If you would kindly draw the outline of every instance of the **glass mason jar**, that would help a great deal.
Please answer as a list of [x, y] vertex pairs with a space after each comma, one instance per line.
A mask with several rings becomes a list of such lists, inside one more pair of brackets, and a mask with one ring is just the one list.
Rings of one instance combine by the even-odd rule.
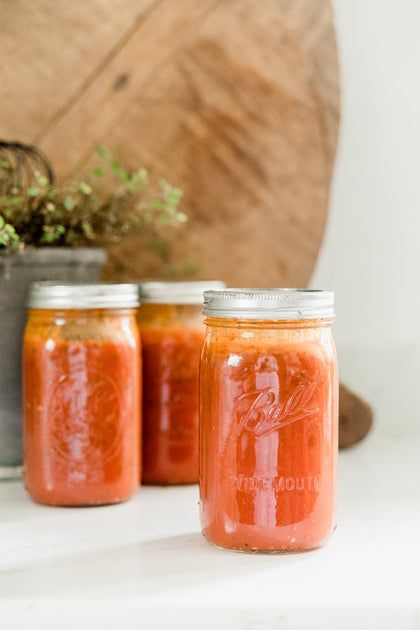
[[203, 290], [224, 287], [224, 283], [209, 281], [192, 281], [188, 282], [145, 282], [140, 285], [140, 297], [142, 304], [139, 314], [139, 324], [142, 341], [143, 373], [143, 483], [163, 485], [198, 483], [199, 383], [199, 368], [201, 351], [205, 332], [202, 314]]
[[27, 491], [35, 501], [49, 505], [82, 506], [116, 503], [128, 499], [138, 488], [140, 477], [140, 349], [137, 321], [138, 287], [134, 284], [63, 284], [42, 282], [33, 284], [28, 299], [29, 315], [24, 337], [23, 358], [24, 404], [24, 472]]
[[229, 289], [206, 292], [204, 310], [207, 332], [202, 354], [200, 396], [200, 502], [203, 533], [210, 543], [223, 548], [252, 552], [285, 552], [307, 550], [321, 546], [335, 528], [335, 505], [338, 441], [338, 373], [335, 348], [330, 326], [334, 315], [332, 292], [289, 289]]

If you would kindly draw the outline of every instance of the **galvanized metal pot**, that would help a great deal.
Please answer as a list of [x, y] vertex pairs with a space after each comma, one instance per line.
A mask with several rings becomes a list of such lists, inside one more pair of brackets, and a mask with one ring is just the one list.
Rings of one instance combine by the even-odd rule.
[[0, 478], [10, 478], [19, 474], [22, 463], [22, 410], [21, 387], [21, 355], [22, 337], [26, 319], [25, 298], [28, 287], [33, 281], [48, 280], [60, 280], [90, 282], [98, 280], [107, 257], [106, 252], [99, 248], [51, 248], [29, 249], [21, 253], [16, 253], [0, 256]]

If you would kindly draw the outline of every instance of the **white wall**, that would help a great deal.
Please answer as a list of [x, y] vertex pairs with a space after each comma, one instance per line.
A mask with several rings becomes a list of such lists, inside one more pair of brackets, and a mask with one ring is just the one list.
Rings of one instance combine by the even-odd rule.
[[420, 345], [420, 39], [420, 0], [334, 0], [342, 77], [342, 113], [341, 136], [333, 186], [331, 211], [322, 251], [311, 283], [313, 287], [332, 288], [336, 293], [337, 319], [335, 329], [344, 376], [348, 373], [355, 386], [367, 376], [358, 375], [359, 359], [371, 349]]

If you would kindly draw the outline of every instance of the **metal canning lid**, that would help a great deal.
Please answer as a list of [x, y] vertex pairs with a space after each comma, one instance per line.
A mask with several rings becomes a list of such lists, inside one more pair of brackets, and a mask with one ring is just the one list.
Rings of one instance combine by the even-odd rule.
[[134, 283], [107, 283], [103, 282], [93, 283], [63, 282], [36, 282], [31, 285], [27, 299], [27, 307], [45, 309], [85, 309], [108, 308], [133, 308], [139, 306], [138, 286]]
[[155, 281], [148, 281], [139, 284], [139, 289], [140, 299], [142, 303], [166, 304], [194, 304], [201, 305], [203, 301], [203, 292], [211, 290], [224, 289], [226, 285], [223, 281], [203, 280], [196, 281], [184, 281], [180, 282], [176, 281], [171, 282]]
[[267, 320], [328, 319], [335, 317], [334, 304], [334, 295], [331, 291], [282, 288], [265, 289], [261, 288], [231, 288], [224, 290], [212, 290], [204, 292], [204, 301], [203, 314], [209, 317]]

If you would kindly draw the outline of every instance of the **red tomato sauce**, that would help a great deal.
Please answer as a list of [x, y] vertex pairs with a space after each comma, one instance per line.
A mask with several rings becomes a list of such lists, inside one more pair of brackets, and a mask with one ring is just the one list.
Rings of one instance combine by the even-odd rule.
[[198, 479], [199, 387], [199, 364], [204, 332], [201, 327], [195, 329], [172, 326], [168, 324], [161, 327], [141, 327], [143, 358], [143, 483], [164, 485], [197, 483]]
[[129, 498], [138, 487], [140, 474], [139, 465], [140, 426], [139, 413], [139, 383], [140, 375], [139, 348], [128, 343], [112, 341], [45, 339], [27, 334], [24, 341], [25, 481], [28, 492], [34, 500], [52, 505], [92, 505], [118, 502]]
[[254, 551], [285, 551], [310, 549], [323, 543], [334, 527], [337, 435], [337, 403], [335, 353], [326, 336], [323, 342], [305, 340], [301, 343], [283, 342], [280, 333], [277, 339], [242, 340], [227, 330], [224, 334], [219, 329], [214, 340], [205, 345], [201, 377], [201, 461], [200, 480], [203, 532], [210, 542], [220, 547]]

